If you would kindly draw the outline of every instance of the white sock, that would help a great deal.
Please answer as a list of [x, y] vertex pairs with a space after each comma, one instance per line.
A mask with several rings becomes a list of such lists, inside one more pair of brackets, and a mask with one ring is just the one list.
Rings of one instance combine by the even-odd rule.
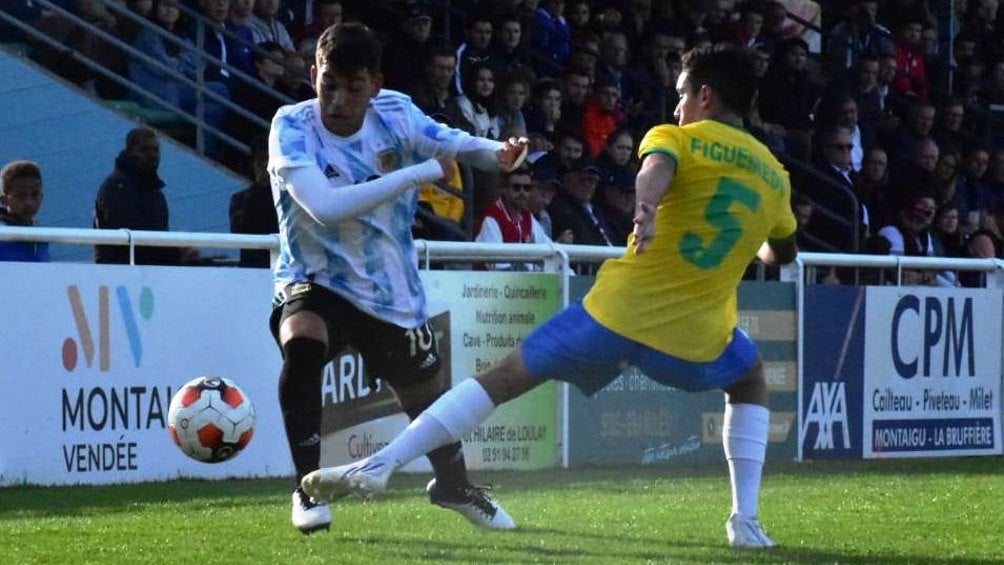
[[723, 445], [729, 468], [732, 486], [733, 499], [732, 512], [745, 517], [755, 517], [758, 513], [758, 501], [763, 464], [765, 459], [769, 427], [769, 410], [764, 406], [742, 403], [737, 404], [727, 403], [725, 409], [723, 432]]
[[445, 393], [413, 421], [393, 440], [373, 456], [392, 463], [395, 467], [399, 467], [435, 449], [458, 441], [485, 419], [494, 411], [495, 407], [484, 388], [475, 379], [469, 378]]

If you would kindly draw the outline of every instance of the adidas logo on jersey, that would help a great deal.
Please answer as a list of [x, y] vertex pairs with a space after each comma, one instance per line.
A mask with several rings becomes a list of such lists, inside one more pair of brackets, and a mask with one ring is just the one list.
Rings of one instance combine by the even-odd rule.
[[329, 179], [334, 178], [340, 176], [340, 173], [329, 163], [324, 170], [324, 175]]

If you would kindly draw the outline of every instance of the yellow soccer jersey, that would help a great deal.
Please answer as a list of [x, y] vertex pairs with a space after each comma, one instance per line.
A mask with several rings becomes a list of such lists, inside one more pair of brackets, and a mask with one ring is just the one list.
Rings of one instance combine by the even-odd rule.
[[657, 152], [666, 154], [676, 162], [676, 171], [670, 187], [657, 207], [654, 238], [643, 255], [634, 253], [633, 236], [629, 238], [627, 253], [619, 259], [606, 261], [598, 274], [597, 281], [584, 300], [584, 307], [596, 320], [614, 332], [684, 360], [699, 362], [715, 360], [729, 343], [738, 320], [736, 289], [746, 269], [765, 239], [783, 240], [793, 236], [797, 225], [790, 207], [790, 185], [787, 172], [763, 144], [745, 131], [717, 121], [707, 120], [680, 127], [673, 125], [658, 126], [649, 131], [638, 148], [640, 157]]

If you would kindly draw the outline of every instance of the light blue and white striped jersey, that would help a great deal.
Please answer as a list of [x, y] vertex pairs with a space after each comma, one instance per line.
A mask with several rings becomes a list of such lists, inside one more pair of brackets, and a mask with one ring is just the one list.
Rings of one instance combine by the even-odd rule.
[[416, 107], [407, 95], [383, 89], [371, 102], [361, 129], [350, 137], [338, 137], [323, 127], [317, 98], [280, 108], [272, 122], [269, 143], [269, 172], [279, 223], [280, 242], [279, 257], [274, 269], [274, 279], [277, 292], [290, 283], [311, 281], [324, 286], [344, 297], [360, 309], [384, 321], [408, 328], [418, 327], [427, 320], [425, 295], [419, 278], [417, 256], [411, 233], [418, 197], [417, 185], [361, 215], [327, 227], [314, 220], [286, 191], [284, 177], [298, 167], [317, 167], [325, 175], [330, 190], [367, 181], [438, 155], [455, 156], [458, 152], [498, 148], [498, 144], [437, 123]]

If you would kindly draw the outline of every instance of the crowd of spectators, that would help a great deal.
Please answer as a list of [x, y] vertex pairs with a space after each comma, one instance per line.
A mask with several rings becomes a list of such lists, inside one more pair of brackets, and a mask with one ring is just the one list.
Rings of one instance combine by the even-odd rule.
[[[505, 201], [532, 212], [534, 226], [553, 241], [623, 246], [631, 227], [632, 177], [638, 165], [635, 153], [642, 136], [654, 124], [673, 121], [682, 53], [691, 48], [726, 42], [749, 48], [761, 82], [758, 100], [747, 116], [747, 129], [779, 155], [792, 174], [802, 249], [813, 251], [878, 251], [909, 255], [1004, 256], [1004, 150], [986, 127], [994, 104], [1004, 104], [1004, 24], [998, 24], [998, 0], [939, 2], [935, 0], [458, 0], [450, 3], [395, 0], [348, 2], [337, 0], [131, 0], [112, 10], [105, 0], [52, 0], [147, 55], [142, 58], [113, 46], [57, 13], [24, 0], [18, 14], [183, 110], [193, 107], [195, 78], [216, 94], [204, 99], [205, 120], [248, 146], [279, 105], [312, 97], [307, 74], [317, 36], [325, 27], [344, 19], [361, 20], [385, 37], [385, 86], [408, 93], [420, 108], [438, 120], [490, 138], [529, 137], [532, 194], [522, 196], [509, 178], [458, 169], [445, 190], [423, 186], [416, 236], [471, 240]], [[65, 51], [40, 49], [37, 58], [102, 97], [133, 97], [145, 105], [152, 101], [65, 60]], [[206, 145], [210, 153], [261, 185], [259, 161]], [[198, 44], [213, 58], [199, 63]], [[144, 17], [161, 31], [136, 24]], [[266, 198], [241, 199], [264, 206]], [[236, 210], [241, 217], [268, 217]], [[233, 111], [227, 101], [252, 114]], [[199, 14], [211, 25], [198, 26]]]

